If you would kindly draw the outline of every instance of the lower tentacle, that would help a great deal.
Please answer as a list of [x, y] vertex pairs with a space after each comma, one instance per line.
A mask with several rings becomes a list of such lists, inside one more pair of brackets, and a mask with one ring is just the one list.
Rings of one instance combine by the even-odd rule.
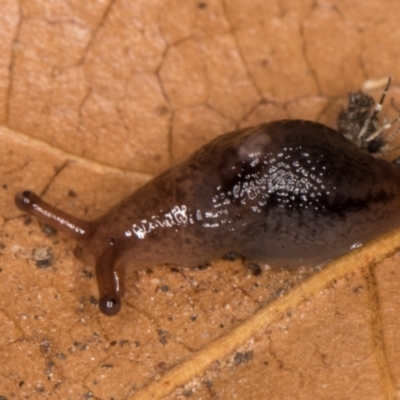
[[115, 243], [111, 239], [110, 245], [96, 261], [96, 276], [99, 293], [99, 307], [102, 313], [109, 316], [117, 314], [121, 307], [121, 302], [120, 295], [122, 294], [120, 278], [121, 278], [120, 274], [114, 269], [115, 265], [116, 255]]

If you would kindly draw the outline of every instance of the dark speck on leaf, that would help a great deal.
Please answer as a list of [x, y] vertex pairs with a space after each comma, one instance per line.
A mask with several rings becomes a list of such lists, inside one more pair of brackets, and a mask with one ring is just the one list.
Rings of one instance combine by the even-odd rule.
[[55, 236], [57, 233], [58, 232], [57, 229], [49, 225], [45, 224], [44, 224], [41, 229], [44, 234], [49, 237]]
[[74, 347], [78, 349], [83, 351], [87, 350], [88, 346], [84, 343], [76, 341], [76, 342], [73, 343]]
[[167, 292], [169, 291], [169, 287], [166, 285], [162, 285], [160, 288], [161, 291], [163, 292]]
[[167, 332], [161, 329], [160, 328], [157, 332], [159, 336], [159, 340], [162, 345], [166, 345], [167, 343]]
[[249, 265], [248, 263], [248, 268], [252, 275], [255, 276], [260, 276], [262, 272], [260, 265], [259, 265], [255, 263], [250, 263]]
[[65, 360], [67, 357], [64, 353], [60, 352], [57, 352], [56, 354], [57, 358], [61, 360]]
[[213, 384], [213, 381], [209, 379], [207, 379], [204, 383], [204, 385], [208, 388], [212, 388]]
[[363, 289], [363, 286], [358, 286], [353, 288], [353, 292], [356, 294], [360, 293]]
[[44, 268], [44, 269], [49, 267], [53, 264], [52, 263], [50, 259], [46, 260], [42, 260], [36, 261], [36, 266], [39, 268]]
[[208, 266], [209, 268], [211, 264], [210, 263], [206, 263], [204, 264], [203, 264], [196, 266], [196, 269], [200, 270], [204, 270], [208, 268]]
[[246, 352], [239, 352], [235, 354], [234, 359], [235, 364], [241, 364], [246, 363], [253, 358], [254, 354], [254, 352], [252, 351], [248, 351]]
[[92, 272], [87, 270], [83, 270], [83, 275], [87, 278], [92, 279], [94, 275], [93, 274]]

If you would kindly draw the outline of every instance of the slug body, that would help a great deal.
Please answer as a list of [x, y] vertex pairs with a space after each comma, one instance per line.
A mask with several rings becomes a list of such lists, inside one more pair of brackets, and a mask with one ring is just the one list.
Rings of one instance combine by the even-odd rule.
[[16, 203], [18, 207], [35, 215], [45, 222], [70, 233], [84, 250], [94, 256], [100, 296], [100, 309], [110, 316], [120, 309], [121, 281], [125, 268], [140, 269], [154, 264], [175, 263], [183, 265], [197, 265], [233, 252], [251, 260], [266, 262], [274, 266], [293, 267], [304, 265], [317, 265], [363, 244], [400, 224], [400, 166], [375, 158], [358, 148], [337, 132], [319, 123], [297, 120], [282, 120], [222, 135], [199, 149], [188, 158], [147, 183], [100, 218], [90, 222], [79, 220], [48, 205], [31, 192], [27, 191], [16, 194]]

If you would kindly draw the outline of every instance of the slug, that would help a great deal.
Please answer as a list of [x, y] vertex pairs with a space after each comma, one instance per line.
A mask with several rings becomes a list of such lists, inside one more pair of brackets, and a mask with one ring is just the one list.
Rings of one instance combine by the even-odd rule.
[[[99, 308], [105, 315], [114, 315], [120, 310], [125, 267], [136, 270], [152, 265], [165, 264], [197, 265], [233, 252], [249, 260], [262, 261], [278, 267], [293, 268], [304, 265], [317, 265], [351, 250], [395, 227], [400, 226], [400, 166], [377, 158], [357, 146], [343, 134], [319, 123], [301, 120], [280, 120], [224, 134], [205, 145], [185, 160], [150, 181], [99, 218], [89, 222], [78, 219], [46, 203], [32, 192], [26, 190], [16, 194], [15, 203], [22, 210], [36, 216], [42, 221], [67, 233], [78, 242], [81, 257], [88, 253], [94, 259], [99, 295]], [[372, 114], [365, 130], [376, 120], [376, 115]], [[350, 110], [341, 119], [353, 118]]]

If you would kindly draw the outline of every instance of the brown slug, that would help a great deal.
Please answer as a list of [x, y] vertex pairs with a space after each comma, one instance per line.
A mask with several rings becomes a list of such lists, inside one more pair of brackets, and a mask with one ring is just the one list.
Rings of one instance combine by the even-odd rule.
[[[53, 207], [42, 200], [31, 191], [23, 191], [16, 195], [15, 202], [20, 209], [36, 216], [41, 220], [67, 233], [77, 241], [84, 252], [94, 256], [100, 300], [98, 305], [104, 314], [115, 315], [121, 307], [122, 277], [125, 268], [136, 270], [155, 264], [197, 265], [233, 252], [250, 260], [267, 262], [274, 266], [293, 267], [318, 264], [338, 256], [400, 225], [400, 166], [374, 157], [356, 146], [342, 134], [319, 123], [300, 120], [281, 120], [225, 134], [213, 140], [195, 152], [188, 158], [150, 181], [101, 217], [93, 221], [83, 221]], [[350, 112], [342, 117], [351, 118]], [[374, 115], [368, 123], [376, 121]]]

